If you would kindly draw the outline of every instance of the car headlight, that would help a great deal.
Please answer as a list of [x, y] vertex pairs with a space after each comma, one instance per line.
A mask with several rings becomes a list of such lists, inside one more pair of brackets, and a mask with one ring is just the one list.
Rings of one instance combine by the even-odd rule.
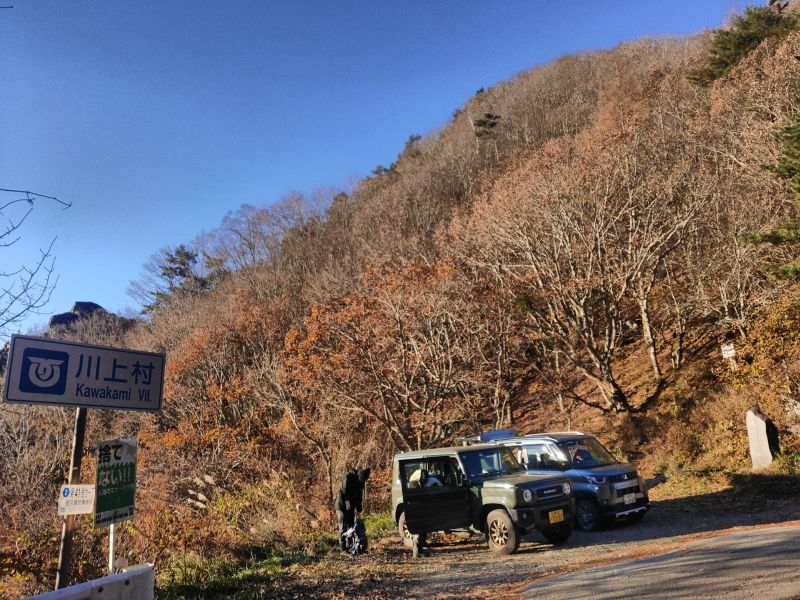
[[532, 497], [533, 497], [532, 493], [530, 489], [524, 489], [522, 493], [523, 500], [528, 503], [532, 501]]
[[590, 482], [599, 485], [603, 484], [607, 482], [607, 477], [600, 476], [600, 477], [589, 476], [588, 478]]
[[571, 492], [571, 484], [568, 482], [567, 482], [563, 484], [563, 492], [565, 495], [569, 495]]

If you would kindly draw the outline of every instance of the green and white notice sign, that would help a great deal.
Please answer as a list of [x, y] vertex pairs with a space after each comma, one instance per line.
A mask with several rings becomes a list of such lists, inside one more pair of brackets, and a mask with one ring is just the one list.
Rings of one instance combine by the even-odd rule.
[[108, 526], [112, 523], [132, 519], [134, 515], [136, 480], [136, 459], [137, 439], [119, 439], [100, 442], [97, 447], [97, 465], [94, 522], [95, 528]]

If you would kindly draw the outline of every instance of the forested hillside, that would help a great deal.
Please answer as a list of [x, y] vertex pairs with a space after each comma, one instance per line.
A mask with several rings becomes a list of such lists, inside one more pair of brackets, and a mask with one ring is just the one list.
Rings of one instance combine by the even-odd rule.
[[[242, 206], [212, 232], [159, 253], [131, 289], [148, 308], [140, 322], [122, 329], [101, 317], [60, 332], [64, 337], [167, 353], [164, 412], [156, 416], [92, 412], [88, 440], [138, 435], [140, 447], [136, 521], [126, 523], [119, 546], [131, 559], [202, 572], [207, 563], [286, 547], [312, 554], [332, 524], [332, 496], [346, 465], [371, 466], [370, 509], [386, 509], [392, 453], [443, 443], [490, 428], [594, 430], [620, 454], [639, 458], [648, 475], [694, 469], [735, 470], [749, 467], [743, 411], [757, 403], [779, 426], [786, 468], [795, 468], [800, 447], [800, 299], [796, 279], [800, 167], [800, 30], [794, 12], [751, 8], [727, 29], [694, 38], [641, 40], [606, 51], [564, 57], [475, 94], [439, 130], [409, 137], [394, 164], [381, 166], [347, 193], [333, 189], [308, 198], [296, 193], [266, 207]], [[72, 413], [68, 411], [14, 407], [0, 412], [0, 554], [0, 590], [45, 589], [53, 579], [59, 526], [52, 501], [67, 469]], [[80, 572], [88, 574], [105, 563], [95, 532], [82, 528]], [[737, 371], [721, 358], [719, 344], [733, 341], [739, 354]], [[87, 457], [83, 473], [94, 472]]]

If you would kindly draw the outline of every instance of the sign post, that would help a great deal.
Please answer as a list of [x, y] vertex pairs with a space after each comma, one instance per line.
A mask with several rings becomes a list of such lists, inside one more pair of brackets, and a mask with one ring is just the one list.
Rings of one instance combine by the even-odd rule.
[[[79, 483], [88, 408], [98, 408], [157, 412], [161, 411], [165, 358], [163, 354], [123, 349], [30, 336], [14, 335], [11, 340], [3, 392], [3, 402], [37, 405], [76, 406], [77, 410], [68, 483], [74, 485]], [[76, 526], [76, 515], [67, 514], [63, 523], [56, 589], [67, 586], [72, 552], [72, 533]], [[135, 443], [133, 453], [135, 463]]]
[[728, 360], [729, 362], [730, 369], [734, 371], [738, 370], [738, 365], [736, 359], [736, 350], [734, 345], [731, 341], [731, 343], [726, 343], [721, 345], [721, 351], [723, 358]]
[[[73, 532], [76, 527], [77, 515], [69, 514], [64, 519], [62, 527], [59, 561], [55, 587], [59, 589], [67, 585], [72, 555], [72, 545]], [[70, 463], [70, 473], [68, 482], [70, 485], [77, 484], [80, 480], [81, 462], [83, 451], [87, 413], [87, 408], [78, 408], [76, 412], [76, 418], [73, 439], [73, 445]]]

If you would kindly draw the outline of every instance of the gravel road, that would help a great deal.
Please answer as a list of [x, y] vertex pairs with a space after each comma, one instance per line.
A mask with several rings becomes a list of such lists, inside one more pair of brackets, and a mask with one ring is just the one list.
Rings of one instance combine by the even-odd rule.
[[511, 557], [495, 557], [488, 553], [482, 540], [474, 538], [433, 548], [430, 557], [414, 565], [413, 576], [403, 598], [517, 598], [524, 588], [538, 579], [594, 566], [602, 567], [621, 561], [651, 556], [676, 550], [694, 541], [746, 528], [800, 520], [800, 503], [793, 500], [767, 501], [756, 507], [725, 507], [721, 511], [711, 495], [707, 498], [652, 503], [654, 507], [641, 523], [620, 523], [603, 531], [590, 533], [576, 531], [564, 546], [555, 549], [536, 534], [526, 536], [518, 553]]
[[797, 573], [797, 565], [800, 558], [800, 526], [774, 526], [749, 529], [689, 543], [679, 550], [653, 557], [582, 570], [558, 577], [545, 579], [524, 589], [522, 598], [529, 600], [538, 600], [545, 598], [556, 600], [603, 600], [619, 598], [650, 598], [665, 599], [708, 598], [732, 600], [759, 599], [780, 600], [800, 598], [800, 580]]
[[284, 598], [394, 598], [448, 600], [467, 598], [522, 598], [526, 588], [551, 578], [589, 568], [605, 569], [613, 564], [680, 550], [689, 544], [727, 534], [780, 525], [800, 525], [800, 504], [795, 493], [782, 494], [780, 499], [766, 499], [762, 496], [740, 497], [728, 491], [672, 500], [653, 501], [651, 510], [640, 523], [618, 523], [602, 531], [590, 533], [576, 531], [564, 546], [554, 548], [536, 533], [525, 537], [518, 553], [509, 557], [495, 556], [488, 551], [484, 540], [478, 536], [464, 537], [450, 536], [432, 545], [429, 556], [415, 560], [395, 536], [373, 540], [369, 554], [354, 558], [337, 554], [315, 570], [300, 573], [282, 590]]

